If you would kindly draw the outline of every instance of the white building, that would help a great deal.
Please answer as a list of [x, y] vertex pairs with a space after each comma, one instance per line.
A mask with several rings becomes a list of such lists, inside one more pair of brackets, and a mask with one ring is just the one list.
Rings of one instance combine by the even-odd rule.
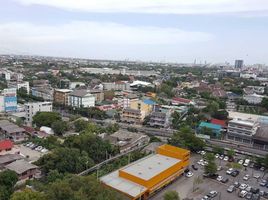
[[248, 103], [253, 104], [259, 104], [261, 103], [263, 98], [265, 97], [261, 95], [260, 95], [253, 93], [255, 94], [245, 95], [244, 95], [243, 99], [247, 101]]
[[259, 126], [259, 124], [257, 121], [253, 120], [248, 120], [236, 118], [230, 121], [229, 120], [227, 131], [227, 139], [230, 140], [234, 141], [239, 143], [252, 144], [252, 136], [255, 135], [257, 130]]
[[69, 94], [69, 104], [70, 106], [79, 108], [84, 107], [94, 107], [95, 105], [95, 99], [94, 95], [92, 95], [89, 91], [85, 90], [75, 90]]
[[17, 90], [22, 89], [20, 88], [25, 88], [27, 92], [28, 95], [30, 93], [30, 89], [29, 82], [27, 81], [23, 81], [25, 82], [10, 82], [8, 83], [8, 87], [17, 88]]
[[38, 112], [52, 112], [52, 102], [30, 102], [26, 104], [25, 105], [26, 119], [26, 123], [29, 125], [31, 125], [33, 120], [33, 116]]

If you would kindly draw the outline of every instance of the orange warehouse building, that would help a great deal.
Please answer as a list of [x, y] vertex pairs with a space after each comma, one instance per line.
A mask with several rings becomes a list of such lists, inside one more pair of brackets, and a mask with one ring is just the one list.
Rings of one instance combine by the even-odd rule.
[[133, 200], [143, 199], [147, 199], [150, 195], [156, 192], [164, 186], [168, 184], [182, 174], [189, 165], [190, 151], [169, 145], [163, 145], [157, 148], [157, 154], [153, 154], [146, 157], [128, 165], [116, 171], [104, 176], [100, 179], [103, 184], [120, 192], [127, 196]]

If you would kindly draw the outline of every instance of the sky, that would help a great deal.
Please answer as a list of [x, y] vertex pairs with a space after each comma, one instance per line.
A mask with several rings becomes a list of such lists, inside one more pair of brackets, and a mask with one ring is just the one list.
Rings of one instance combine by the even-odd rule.
[[0, 0], [0, 54], [17, 54], [72, 57], [95, 59], [130, 60], [165, 62], [191, 63], [195, 60], [199, 63], [219, 63], [228, 62], [233, 64], [235, 59], [243, 59], [246, 64], [268, 64], [268, 0]]

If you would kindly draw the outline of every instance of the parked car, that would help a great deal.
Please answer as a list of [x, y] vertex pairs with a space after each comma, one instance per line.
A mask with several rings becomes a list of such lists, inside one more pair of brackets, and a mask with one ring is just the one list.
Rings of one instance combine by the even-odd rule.
[[234, 185], [230, 185], [227, 189], [227, 192], [231, 193], [235, 190], [235, 186]]
[[210, 191], [208, 195], [207, 193], [207, 196], [213, 198], [217, 196], [218, 192], [216, 191]]
[[256, 193], [257, 194], [253, 194], [251, 200], [260, 200], [260, 196], [261, 198], [260, 194]]
[[249, 165], [250, 161], [250, 159], [245, 159], [243, 166], [247, 167]]
[[240, 183], [236, 181], [235, 183], [234, 181], [234, 185], [237, 189], [238, 187], [239, 189]]
[[260, 170], [261, 171], [265, 171], [265, 167], [261, 167]]
[[230, 180], [228, 178], [224, 178], [220, 181], [223, 183], [226, 183]]
[[226, 174], [230, 175], [233, 171], [234, 169], [233, 168], [229, 168], [226, 172]]
[[190, 171], [186, 173], [186, 177], [190, 178], [191, 177], [193, 176], [193, 173]]
[[238, 170], [234, 170], [233, 172], [232, 170], [231, 176], [235, 177], [239, 175], [239, 171]]
[[256, 194], [260, 192], [260, 189], [258, 188], [253, 188], [252, 186], [251, 191], [253, 194]]
[[217, 171], [221, 171], [222, 170], [222, 166], [218, 166], [217, 169]]
[[207, 196], [205, 196], [200, 200], [211, 200], [211, 198], [206, 195]]
[[201, 155], [205, 155], [207, 153], [205, 151], [201, 151], [200, 153]]
[[247, 173], [243, 178], [243, 180], [247, 181], [248, 179], [249, 181], [249, 175]]
[[225, 156], [223, 160], [226, 161], [228, 161], [229, 157], [227, 156]]
[[243, 161], [242, 159], [237, 162], [241, 165], [243, 165], [244, 161], [244, 159]]
[[243, 190], [239, 193], [239, 197], [244, 198], [247, 194], [248, 192], [244, 190]]
[[245, 199], [246, 199], [250, 200], [252, 197], [253, 193], [249, 192], [248, 192], [245, 197]]
[[194, 165], [192, 165], [192, 167], [194, 170], [198, 170], [198, 168]]
[[224, 159], [224, 155], [220, 155], [219, 158], [219, 159], [223, 160]]
[[222, 176], [218, 176], [216, 180], [218, 181], [222, 181], [223, 179], [223, 177]]
[[239, 189], [244, 190], [248, 187], [248, 185], [244, 183], [242, 183], [239, 187]]
[[217, 179], [218, 175], [219, 174], [213, 174], [207, 173], [209, 174], [203, 174], [203, 177], [214, 179]]
[[250, 186], [249, 186], [245, 189], [247, 192], [251, 192], [252, 187]]
[[262, 179], [260, 183], [260, 186], [265, 187], [267, 184], [267, 180], [263, 179]]
[[260, 177], [260, 174], [254, 174], [254, 176], [253, 177], [257, 179], [261, 178]]

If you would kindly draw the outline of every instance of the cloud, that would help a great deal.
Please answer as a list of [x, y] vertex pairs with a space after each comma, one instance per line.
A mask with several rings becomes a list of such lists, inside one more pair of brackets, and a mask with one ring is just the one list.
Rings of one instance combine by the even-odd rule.
[[268, 11], [268, 0], [12, 0], [18, 2], [24, 5], [40, 5], [49, 6], [72, 11], [76, 11], [112, 13], [118, 12], [131, 13], [147, 13], [170, 14], [204, 14], [227, 13], [252, 13], [252, 12], [256, 13], [266, 11]]
[[[130, 26], [107, 22], [102, 23], [93, 21], [73, 21], [69, 23], [61, 25], [39, 25], [28, 23], [8, 23], [0, 24], [0, 49], [11, 49], [22, 52], [41, 53], [41, 54], [52, 51], [56, 49], [63, 54], [71, 50], [71, 49], [77, 52], [89, 50], [85, 48], [99, 47], [97, 46], [107, 47], [136, 45], [134, 46], [153, 45], [177, 45], [208, 41], [213, 39], [215, 37], [209, 33], [188, 31], [172, 28], [167, 28], [139, 26]], [[72, 49], [74, 47], [77, 49]]]

